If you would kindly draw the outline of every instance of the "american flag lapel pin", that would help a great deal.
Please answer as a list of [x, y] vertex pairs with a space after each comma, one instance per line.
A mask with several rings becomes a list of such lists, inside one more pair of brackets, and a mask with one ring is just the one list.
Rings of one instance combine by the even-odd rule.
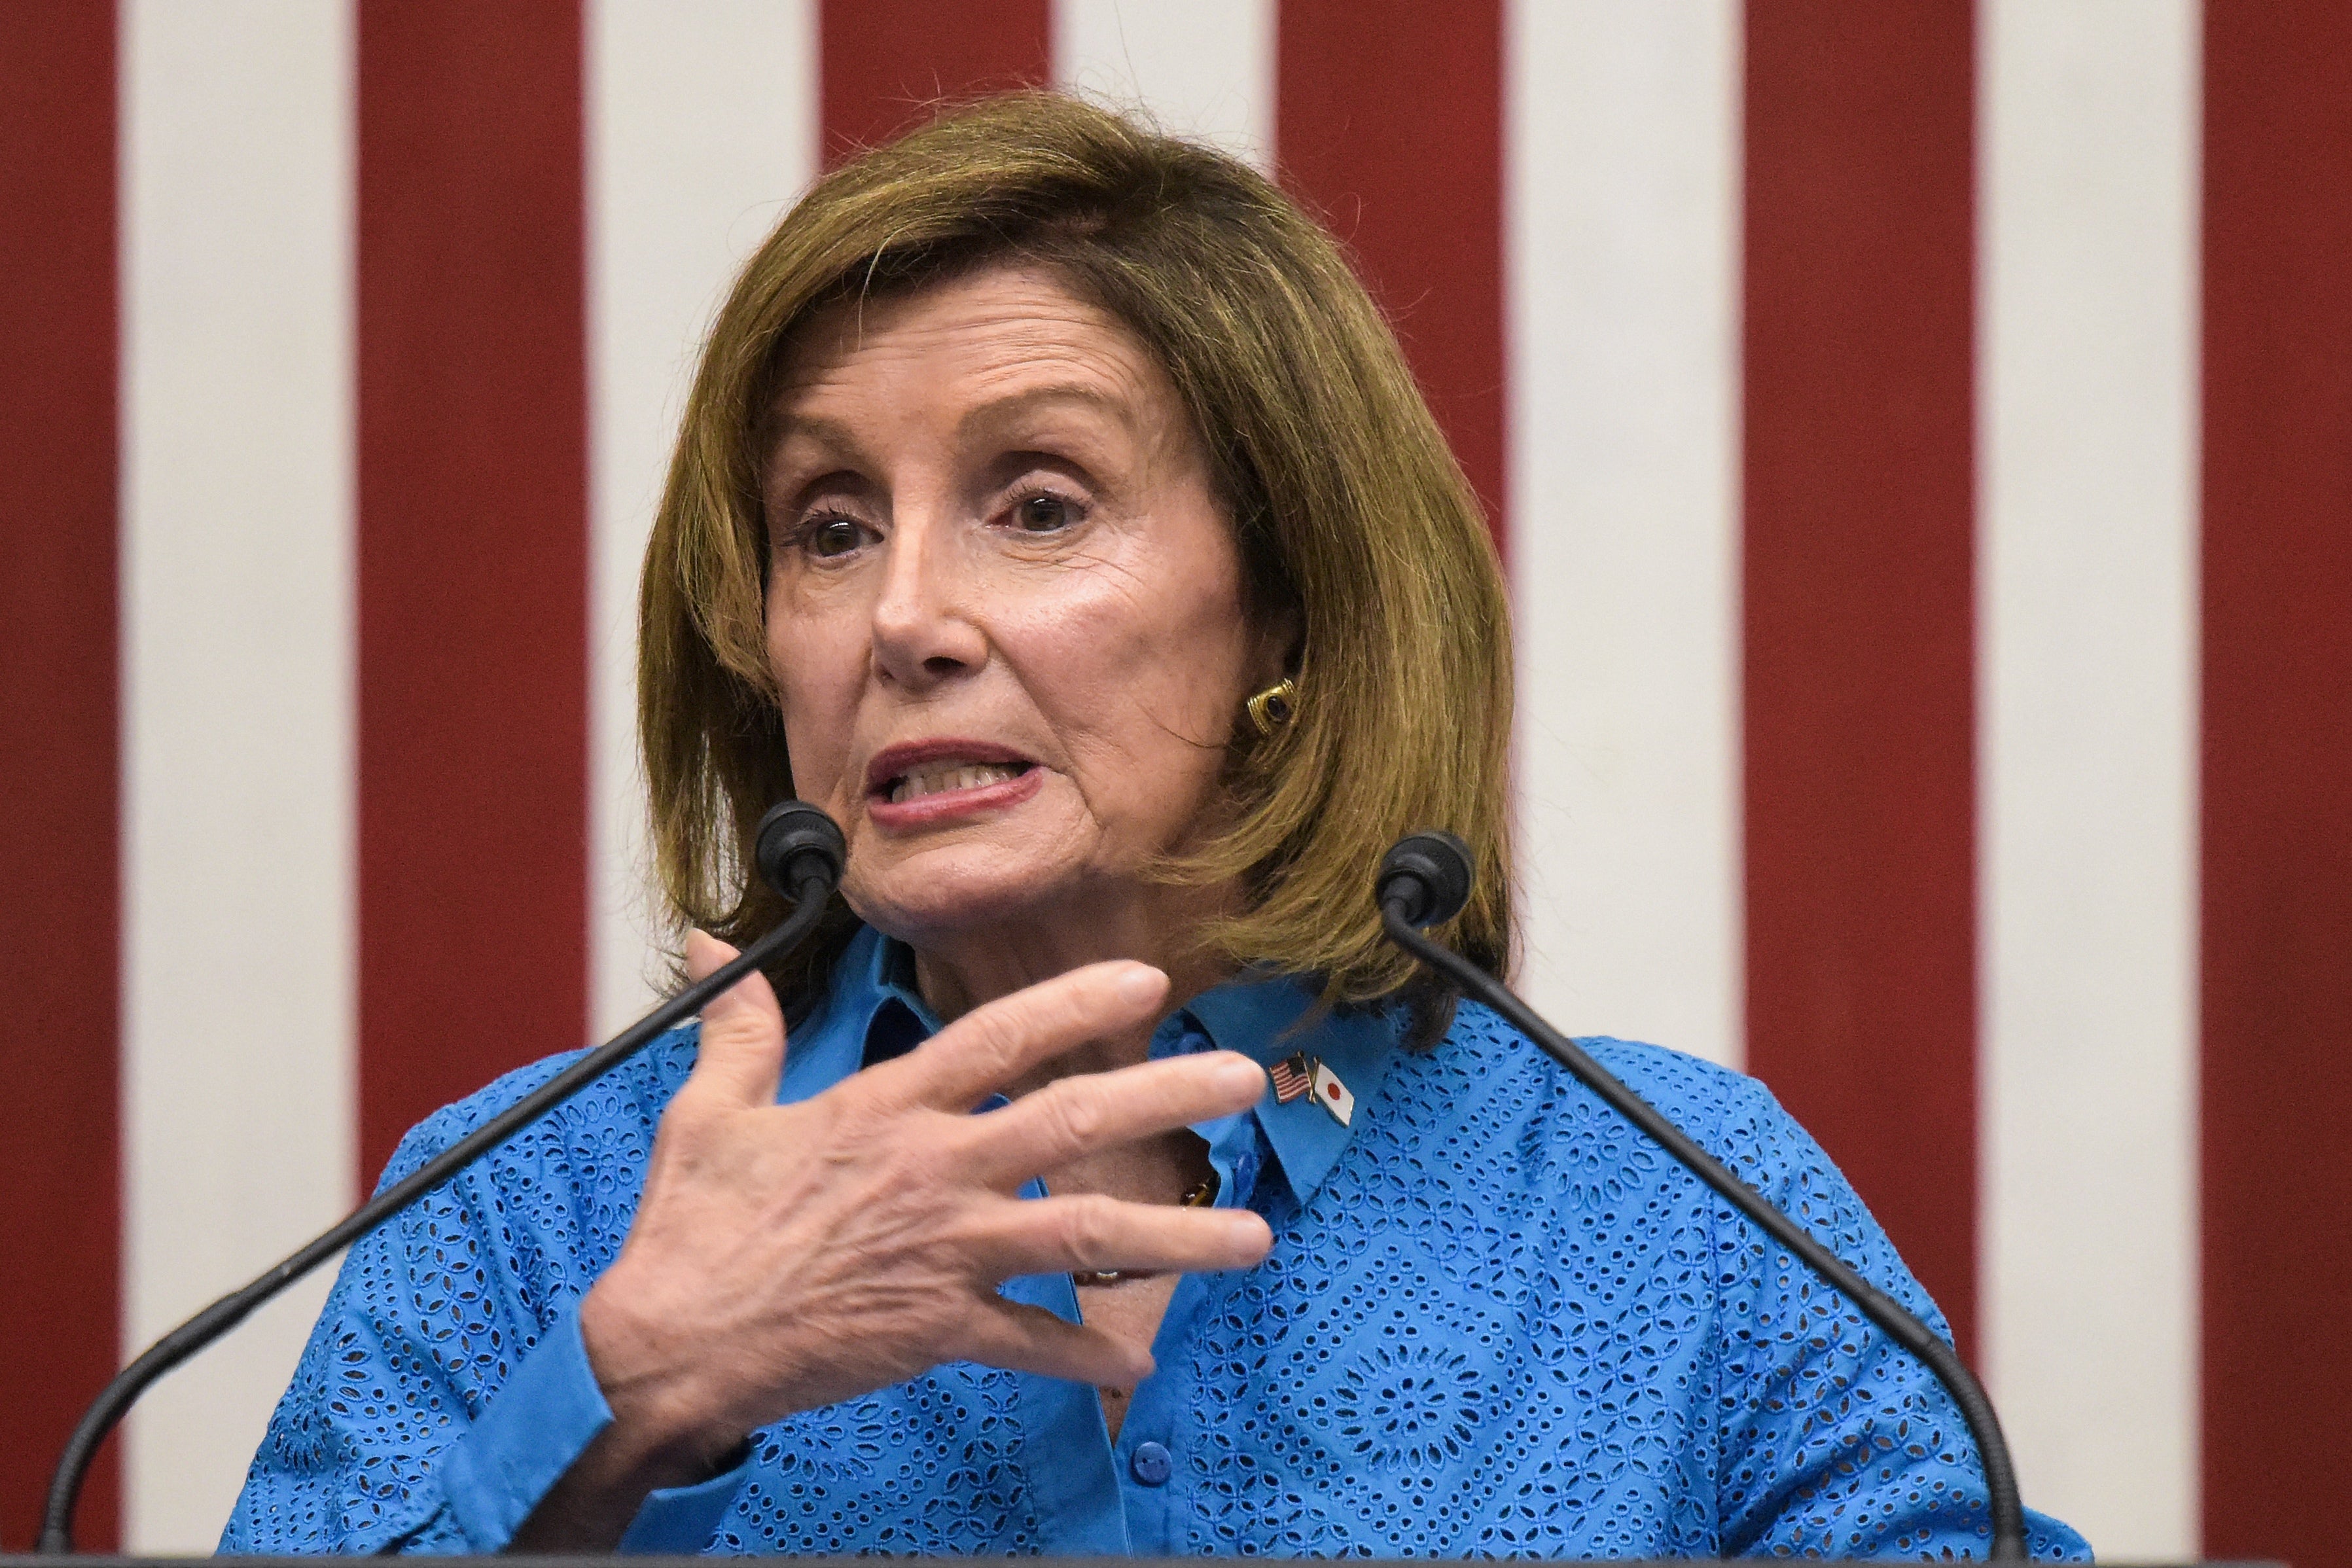
[[1353, 1095], [1328, 1067], [1318, 1060], [1314, 1064], [1311, 1075], [1311, 1088], [1315, 1100], [1342, 1126], [1350, 1125], [1355, 1102]]
[[1273, 1064], [1268, 1069], [1277, 1103], [1288, 1103], [1309, 1092], [1313, 1074], [1320, 1065], [1302, 1052], [1294, 1054]]

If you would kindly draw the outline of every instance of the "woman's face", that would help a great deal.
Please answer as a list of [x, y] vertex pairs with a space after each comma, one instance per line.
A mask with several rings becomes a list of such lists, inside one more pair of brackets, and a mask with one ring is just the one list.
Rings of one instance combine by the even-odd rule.
[[837, 307], [811, 323], [788, 360], [763, 494], [772, 543], [766, 629], [798, 794], [832, 812], [850, 842], [845, 895], [869, 923], [919, 946], [982, 931], [1018, 938], [1006, 920], [1086, 917], [1139, 887], [1139, 868], [1187, 841], [1209, 801], [1245, 695], [1279, 677], [1281, 652], [1244, 616], [1241, 561], [1193, 429], [1162, 371], [1122, 326], [1041, 272], [1002, 268], [899, 299]]

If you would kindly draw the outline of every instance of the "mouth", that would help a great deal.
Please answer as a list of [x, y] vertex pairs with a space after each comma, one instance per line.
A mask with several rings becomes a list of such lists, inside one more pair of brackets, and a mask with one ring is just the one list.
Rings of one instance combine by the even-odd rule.
[[945, 763], [927, 765], [892, 778], [881, 794], [891, 805], [901, 805], [938, 794], [984, 788], [1020, 777], [1032, 764]]
[[910, 815], [903, 809], [922, 805], [927, 817], [964, 805], [1007, 804], [1029, 792], [1018, 787], [1036, 771], [1037, 763], [1001, 746], [965, 740], [943, 739], [893, 746], [877, 754], [869, 764], [866, 782], [869, 805], [891, 816]]

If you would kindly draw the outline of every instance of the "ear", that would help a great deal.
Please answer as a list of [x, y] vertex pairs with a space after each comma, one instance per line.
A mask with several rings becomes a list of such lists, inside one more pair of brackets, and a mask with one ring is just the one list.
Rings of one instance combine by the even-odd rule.
[[1259, 616], [1250, 665], [1248, 690], [1254, 693], [1297, 673], [1303, 652], [1303, 616], [1295, 605]]

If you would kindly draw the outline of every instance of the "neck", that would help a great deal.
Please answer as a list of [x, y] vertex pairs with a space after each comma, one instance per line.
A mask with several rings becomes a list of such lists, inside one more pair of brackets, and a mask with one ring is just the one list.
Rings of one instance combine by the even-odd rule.
[[[1232, 889], [1129, 885], [1112, 895], [1058, 899], [1049, 910], [993, 916], [979, 928], [925, 933], [912, 939], [918, 989], [927, 1005], [943, 1021], [951, 1021], [975, 1007], [1088, 963], [1126, 958], [1151, 963], [1170, 975], [1169, 1010], [1230, 976], [1232, 964], [1199, 950], [1196, 937], [1203, 923], [1232, 905]], [[1103, 1070], [1144, 1060], [1149, 1041], [1148, 1027], [1127, 1038], [1092, 1043], [1054, 1063], [1048, 1076], [1080, 1070]]]

